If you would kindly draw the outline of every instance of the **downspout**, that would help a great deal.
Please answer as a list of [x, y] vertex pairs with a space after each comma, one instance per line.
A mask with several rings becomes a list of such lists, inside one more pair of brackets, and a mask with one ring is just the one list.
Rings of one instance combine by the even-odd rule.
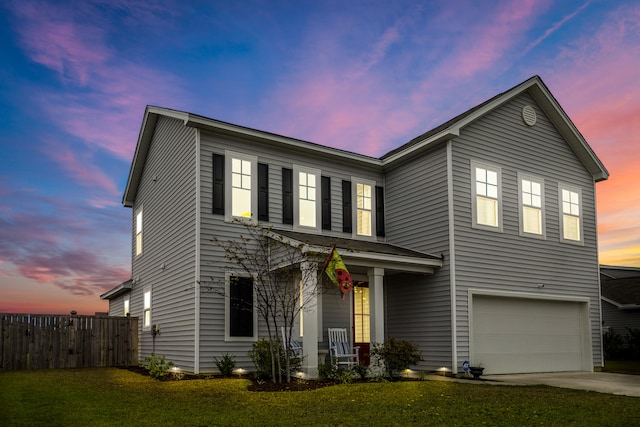
[[449, 267], [451, 310], [451, 352], [452, 373], [457, 375], [457, 341], [456, 290], [455, 248], [455, 235], [454, 222], [455, 218], [454, 211], [453, 188], [452, 151], [452, 140], [448, 140], [446, 144], [447, 152], [447, 188], [448, 198], [449, 246]]
[[200, 281], [200, 276], [201, 272], [200, 268], [201, 246], [201, 188], [200, 147], [201, 143], [200, 138], [200, 130], [196, 128], [195, 143], [195, 189], [196, 193], [195, 202], [195, 254], [194, 301], [194, 374], [200, 374]]

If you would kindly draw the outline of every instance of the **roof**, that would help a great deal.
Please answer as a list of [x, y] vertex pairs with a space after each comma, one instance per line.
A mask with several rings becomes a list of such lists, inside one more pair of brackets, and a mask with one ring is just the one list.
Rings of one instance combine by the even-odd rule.
[[332, 161], [358, 162], [362, 167], [383, 168], [436, 144], [459, 136], [462, 128], [506, 103], [525, 92], [531, 95], [596, 181], [607, 180], [609, 173], [539, 76], [534, 76], [514, 87], [497, 95], [477, 106], [424, 133], [405, 144], [377, 158], [271, 133], [229, 123], [181, 111], [152, 106], [146, 108], [122, 202], [125, 207], [133, 206], [145, 161], [159, 116], [171, 117], [183, 121], [186, 126], [223, 134], [240, 136], [244, 138], [318, 156], [331, 156]]
[[328, 254], [334, 245], [347, 265], [371, 267], [379, 267], [388, 269], [431, 274], [434, 268], [438, 268], [442, 266], [443, 257], [409, 249], [388, 243], [355, 239], [349, 239], [323, 235], [280, 230], [274, 230], [273, 234], [282, 236], [280, 240], [296, 246], [301, 246], [303, 252], [312, 253], [324, 253]]
[[133, 280], [129, 279], [101, 295], [99, 296], [103, 300], [110, 300], [115, 298], [119, 296], [130, 292], [133, 284]]
[[465, 126], [499, 107], [525, 92], [529, 93], [548, 117], [586, 168], [593, 176], [596, 181], [606, 180], [610, 174], [595, 154], [585, 139], [552, 94], [539, 76], [534, 76], [504, 92], [497, 95], [417, 137], [405, 144], [385, 154], [380, 158], [386, 163], [390, 163], [418, 150], [442, 141], [450, 139], [460, 135], [460, 130]]
[[628, 267], [600, 266], [601, 284], [601, 297], [621, 309], [640, 309], [640, 268]]

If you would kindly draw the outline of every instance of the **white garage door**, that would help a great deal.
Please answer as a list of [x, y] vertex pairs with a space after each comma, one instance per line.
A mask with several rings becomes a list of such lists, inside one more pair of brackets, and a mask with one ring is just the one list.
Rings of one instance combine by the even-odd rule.
[[472, 295], [471, 343], [470, 352], [473, 363], [482, 363], [485, 368], [485, 374], [570, 371], [588, 370], [591, 363], [587, 304], [581, 302]]

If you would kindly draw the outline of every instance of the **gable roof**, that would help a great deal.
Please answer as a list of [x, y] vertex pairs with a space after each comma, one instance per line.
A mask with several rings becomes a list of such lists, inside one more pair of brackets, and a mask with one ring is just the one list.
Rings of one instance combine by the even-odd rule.
[[601, 295], [604, 300], [613, 304], [621, 309], [640, 309], [640, 268], [628, 267], [600, 266], [601, 286]]
[[607, 180], [609, 173], [539, 76], [535, 76], [514, 87], [497, 95], [477, 106], [426, 132], [397, 148], [377, 158], [263, 131], [229, 123], [181, 111], [152, 106], [146, 108], [122, 202], [125, 207], [133, 206], [145, 161], [159, 116], [171, 117], [183, 121], [186, 126], [229, 135], [234, 135], [260, 142], [280, 146], [285, 146], [289, 149], [309, 153], [320, 156], [326, 156], [375, 168], [385, 167], [421, 150], [460, 135], [460, 129], [523, 93], [527, 92], [531, 95], [569, 145], [575, 154], [596, 181]]
[[539, 76], [534, 76], [529, 79], [510, 89], [497, 95], [417, 137], [405, 144], [385, 154], [380, 158], [387, 164], [396, 161], [409, 154], [439, 142], [453, 138], [460, 135], [460, 129], [499, 107], [525, 92], [529, 93], [548, 117], [586, 168], [592, 175], [595, 181], [605, 180], [610, 176], [608, 172], [586, 141]]

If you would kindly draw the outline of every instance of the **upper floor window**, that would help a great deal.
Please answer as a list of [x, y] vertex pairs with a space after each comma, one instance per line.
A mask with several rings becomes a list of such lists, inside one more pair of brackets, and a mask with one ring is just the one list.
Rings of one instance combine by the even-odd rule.
[[151, 330], [151, 289], [146, 288], [143, 293], [143, 330]]
[[142, 239], [143, 223], [142, 208], [136, 214], [136, 222], [135, 245], [135, 252], [137, 256], [142, 254], [142, 245], [143, 241]]
[[562, 228], [561, 241], [577, 242], [582, 242], [581, 199], [581, 190], [576, 188], [560, 185], [559, 190], [560, 202], [561, 208]]
[[230, 220], [234, 218], [238, 218], [255, 219], [255, 214], [257, 210], [257, 157], [238, 153], [226, 152], [225, 156], [227, 181], [228, 191], [224, 192], [227, 196], [227, 206], [231, 209], [225, 209], [226, 219]]
[[373, 227], [375, 223], [375, 211], [373, 208], [375, 205], [375, 182], [357, 178], [352, 178], [355, 202], [355, 220], [356, 224], [355, 233], [358, 236], [370, 237], [374, 236], [373, 231]]
[[520, 229], [521, 235], [532, 235], [532, 237], [543, 237], [545, 233], [544, 218], [544, 183], [542, 179], [537, 178], [530, 176], [518, 174], [520, 210]]
[[123, 308], [123, 312], [124, 316], [125, 316], [129, 315], [130, 311], [130, 297], [128, 296], [124, 298], [123, 303], [124, 304]]
[[234, 275], [230, 273], [226, 275], [226, 329], [225, 334], [227, 340], [254, 340], [256, 336], [257, 326], [257, 312], [254, 307], [254, 293], [253, 278], [249, 277]]
[[474, 181], [472, 188], [472, 192], [473, 226], [478, 228], [502, 230], [501, 205], [501, 169], [498, 167], [477, 163], [472, 160], [471, 165], [472, 174]]
[[315, 169], [308, 168], [294, 165], [294, 199], [297, 205], [296, 210], [297, 214], [295, 224], [300, 227], [318, 229], [318, 219], [320, 216], [321, 205], [318, 201], [320, 194], [319, 188], [320, 180], [320, 171]]

